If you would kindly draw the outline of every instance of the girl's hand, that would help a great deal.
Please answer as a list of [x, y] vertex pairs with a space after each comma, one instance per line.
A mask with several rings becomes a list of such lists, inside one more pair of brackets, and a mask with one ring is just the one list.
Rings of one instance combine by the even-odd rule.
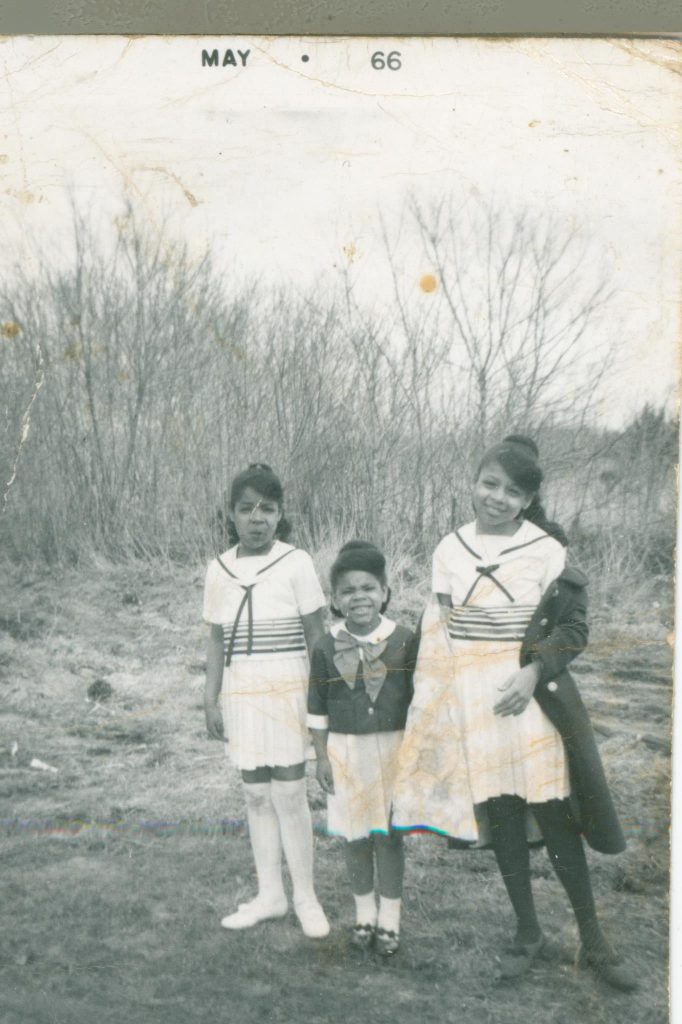
[[323, 791], [329, 794], [334, 794], [334, 786], [332, 769], [331, 764], [328, 758], [318, 758], [316, 772], [316, 778]]
[[532, 697], [540, 677], [540, 666], [536, 663], [531, 663], [518, 670], [498, 689], [504, 692], [504, 696], [496, 703], [493, 709], [494, 713], [503, 717], [511, 715], [519, 715], [525, 710]]
[[227, 742], [224, 735], [224, 729], [222, 715], [220, 708], [215, 705], [205, 705], [205, 713], [207, 730], [210, 738], [224, 742]]

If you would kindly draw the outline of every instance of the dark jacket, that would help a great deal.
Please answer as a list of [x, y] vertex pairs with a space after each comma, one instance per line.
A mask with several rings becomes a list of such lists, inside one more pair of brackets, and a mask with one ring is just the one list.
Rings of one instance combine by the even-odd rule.
[[541, 663], [541, 676], [533, 696], [562, 737], [567, 755], [571, 787], [570, 801], [573, 812], [588, 844], [601, 853], [615, 854], [625, 849], [625, 839], [614, 807], [589, 717], [574, 679], [566, 667], [586, 646], [588, 636], [586, 578], [580, 570], [567, 567], [545, 593], [529, 624], [522, 645], [520, 659], [522, 666], [534, 661]]
[[416, 650], [414, 634], [407, 628], [397, 624], [387, 639], [382, 659], [388, 672], [376, 699], [373, 703], [365, 688], [360, 670], [353, 690], [347, 685], [334, 664], [334, 637], [328, 633], [318, 642], [312, 654], [308, 700], [308, 715], [328, 717], [328, 728], [330, 732], [350, 734], [364, 734], [404, 730], [409, 704], [413, 694], [413, 669]]

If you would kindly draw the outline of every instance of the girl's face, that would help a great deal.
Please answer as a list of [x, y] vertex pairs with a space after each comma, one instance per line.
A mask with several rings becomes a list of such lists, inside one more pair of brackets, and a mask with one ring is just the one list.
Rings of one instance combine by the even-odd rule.
[[474, 485], [473, 498], [474, 507], [481, 532], [505, 534], [513, 534], [518, 527], [517, 515], [529, 506], [533, 496], [523, 491], [509, 476], [500, 464], [493, 461], [483, 466]]
[[262, 496], [250, 486], [243, 490], [229, 514], [238, 535], [242, 554], [266, 554], [272, 545], [279, 522], [283, 514], [278, 501]]
[[333, 594], [333, 603], [345, 618], [347, 626], [353, 631], [361, 634], [370, 632], [379, 625], [382, 607], [388, 596], [387, 588], [373, 575], [364, 571], [354, 570], [343, 573], [336, 582]]

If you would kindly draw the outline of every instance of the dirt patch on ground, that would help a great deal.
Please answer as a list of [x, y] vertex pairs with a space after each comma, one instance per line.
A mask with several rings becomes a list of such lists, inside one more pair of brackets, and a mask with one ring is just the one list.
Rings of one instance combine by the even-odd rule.
[[[589, 652], [578, 662], [580, 687], [597, 726], [600, 746], [629, 838], [628, 851], [617, 859], [590, 855], [596, 891], [607, 930], [640, 972], [643, 989], [633, 997], [613, 994], [574, 967], [575, 931], [566, 902], [542, 850], [532, 854], [538, 906], [551, 943], [546, 957], [520, 985], [503, 987], [496, 979], [496, 956], [510, 939], [512, 917], [491, 853], [450, 853], [442, 840], [424, 837], [409, 838], [402, 952], [389, 965], [353, 953], [346, 937], [352, 909], [339, 843], [325, 836], [323, 802], [312, 778], [318, 888], [334, 929], [328, 941], [307, 943], [292, 916], [237, 936], [220, 932], [219, 917], [253, 892], [252, 868], [236, 774], [226, 765], [223, 750], [205, 737], [202, 708], [204, 626], [200, 622], [202, 573], [100, 565], [87, 573], [61, 570], [27, 579], [12, 569], [0, 602], [0, 685], [3, 698], [0, 749], [1, 844], [7, 915], [0, 942], [2, 1024], [105, 1022], [282, 1022], [401, 1021], [418, 1016], [424, 1024], [460, 1019], [470, 1024], [520, 1024], [527, 1021], [657, 1024], [667, 1020], [667, 934], [670, 682], [669, 612], [654, 609], [632, 621], [600, 619]], [[87, 695], [98, 679], [109, 685], [99, 690], [101, 701]]]

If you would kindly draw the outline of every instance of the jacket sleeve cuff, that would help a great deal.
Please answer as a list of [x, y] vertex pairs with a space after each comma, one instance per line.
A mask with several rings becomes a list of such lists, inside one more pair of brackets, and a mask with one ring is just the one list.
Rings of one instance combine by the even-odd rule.
[[329, 719], [327, 715], [319, 715], [308, 713], [306, 719], [306, 723], [308, 728], [320, 730], [328, 730], [329, 726]]

